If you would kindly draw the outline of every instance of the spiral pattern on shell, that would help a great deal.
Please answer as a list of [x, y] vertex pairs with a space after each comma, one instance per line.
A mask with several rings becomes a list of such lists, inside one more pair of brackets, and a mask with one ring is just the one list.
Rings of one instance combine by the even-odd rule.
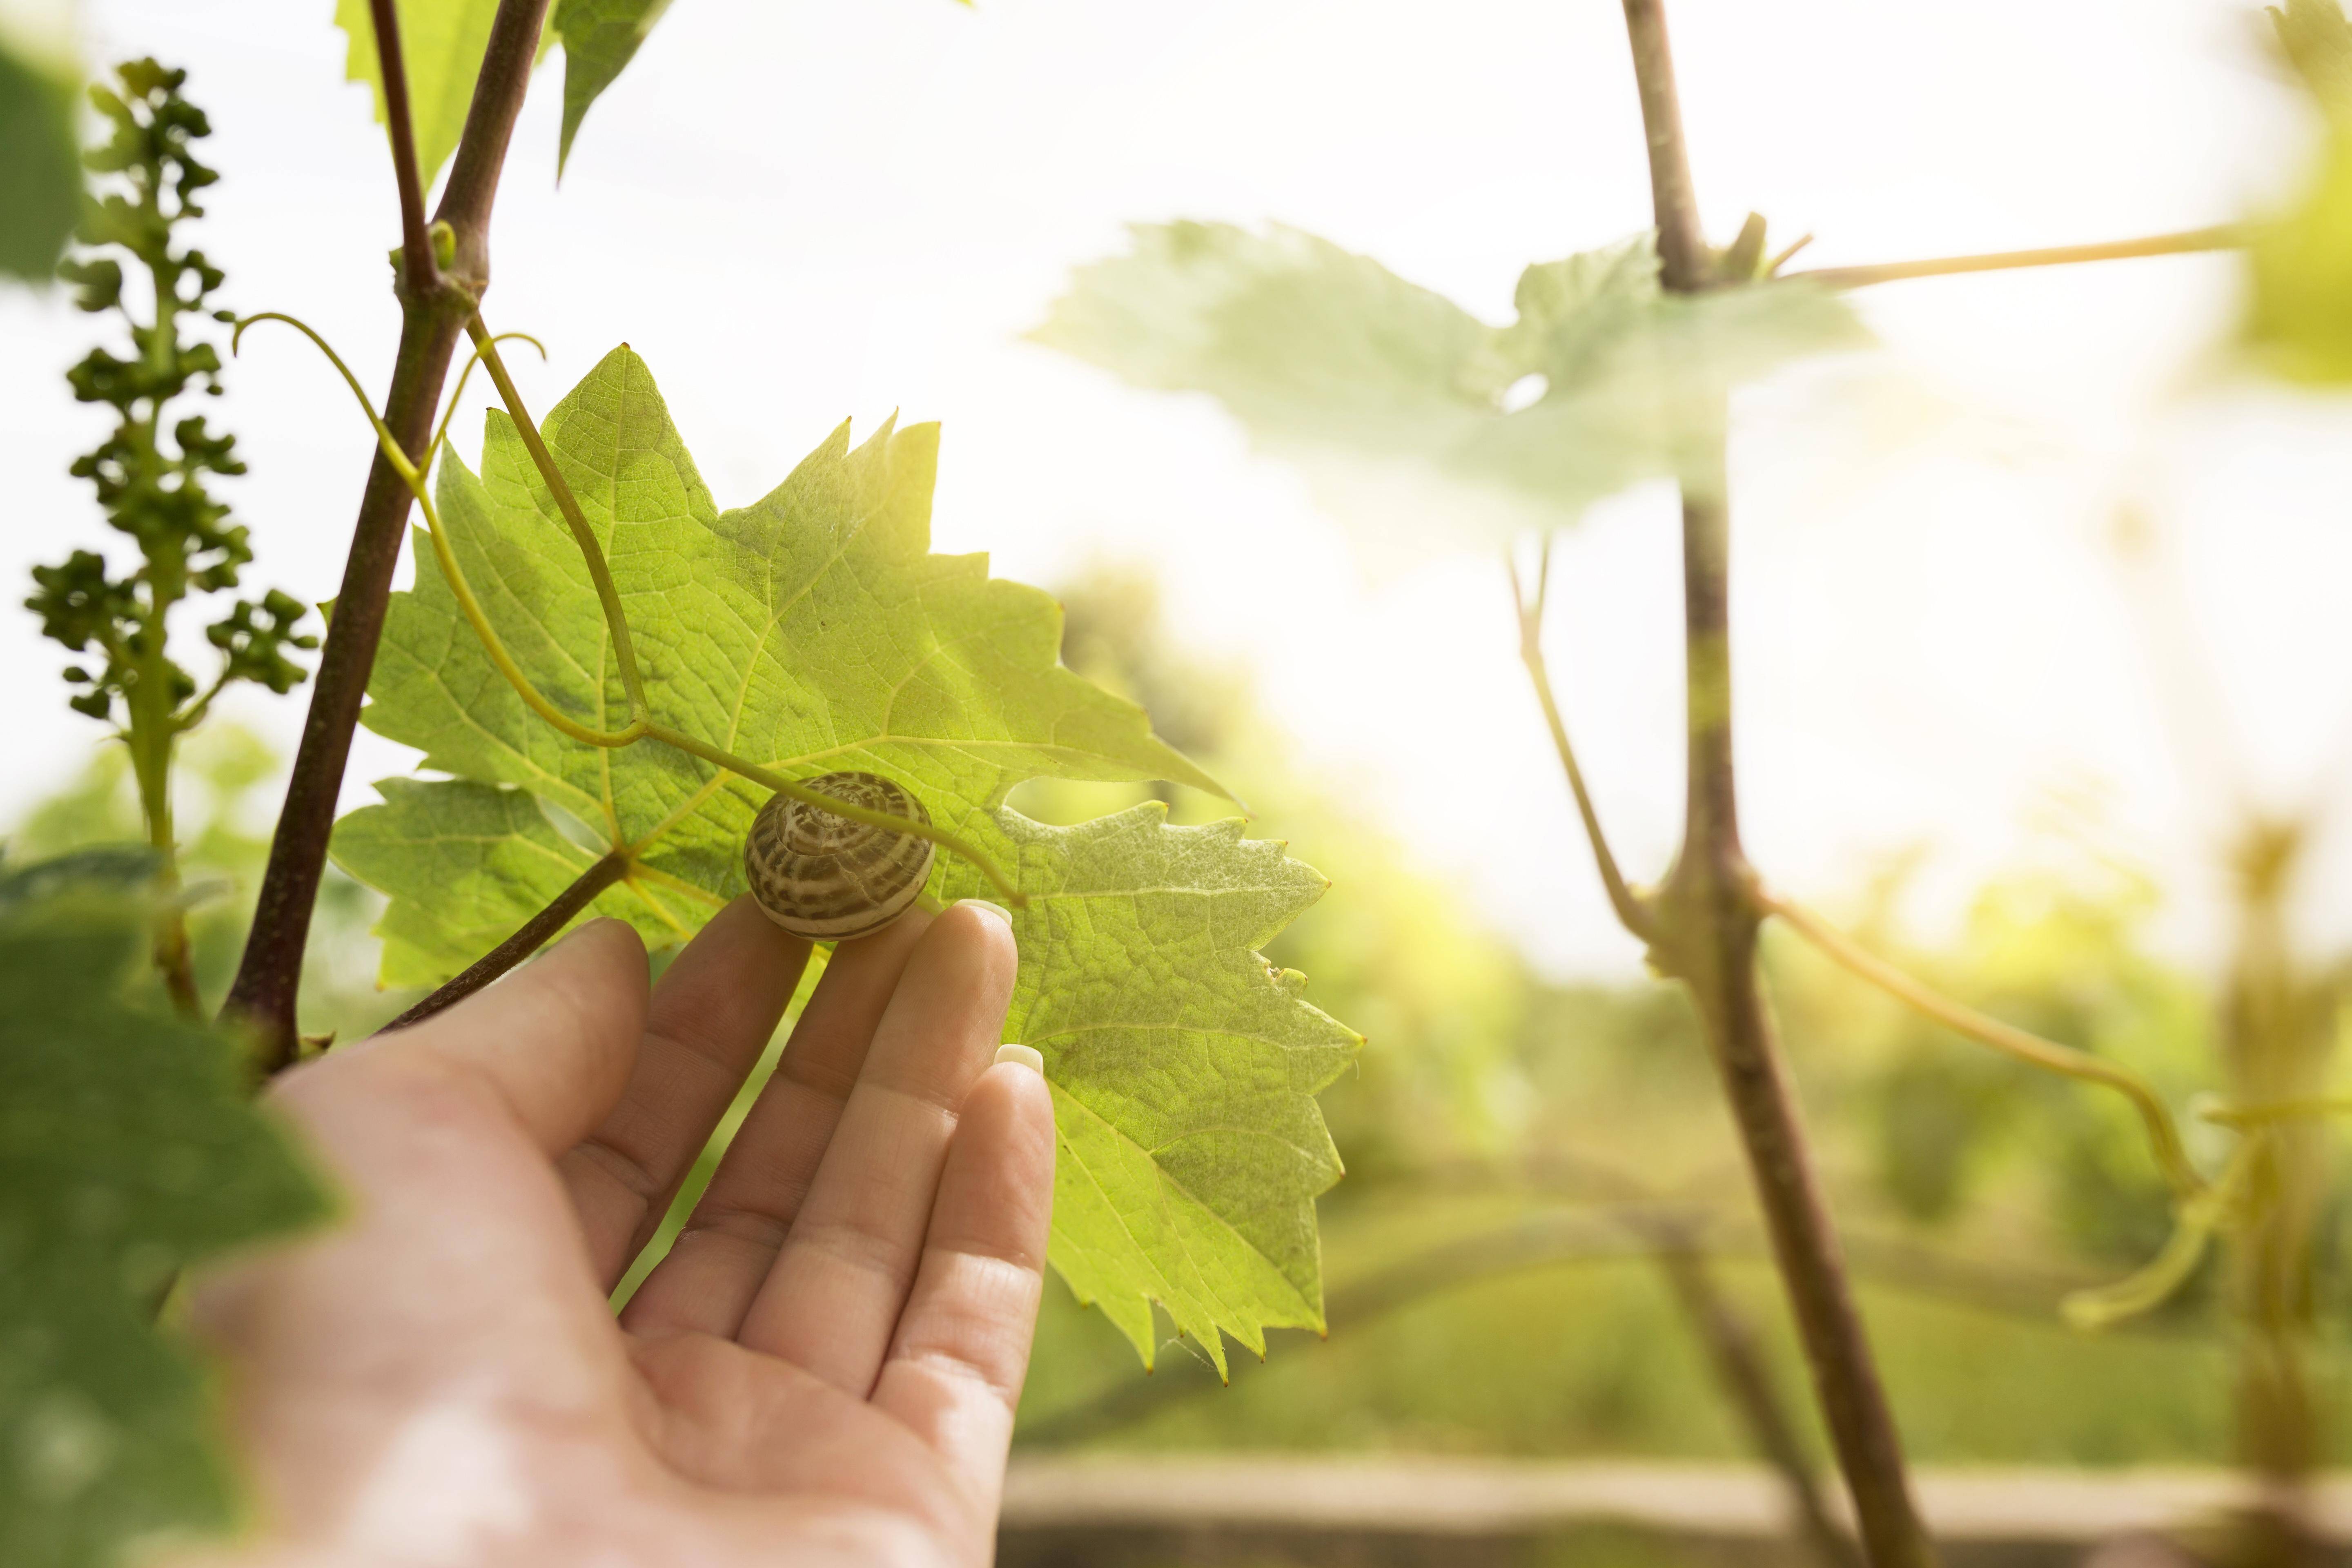
[[[937, 847], [930, 840], [874, 827], [778, 794], [761, 809], [745, 841], [744, 859], [751, 892], [770, 919], [787, 931], [818, 941], [841, 941], [866, 935], [891, 922], [914, 903], [928, 878]], [[928, 825], [930, 819], [919, 799], [889, 779], [861, 772], [837, 772], [804, 781], [804, 788], [855, 805]]]

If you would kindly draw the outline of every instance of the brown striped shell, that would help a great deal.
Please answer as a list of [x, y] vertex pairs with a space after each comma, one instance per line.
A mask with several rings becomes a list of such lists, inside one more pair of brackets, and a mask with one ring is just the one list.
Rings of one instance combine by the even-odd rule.
[[[751, 891], [769, 918], [788, 931], [817, 941], [841, 941], [866, 935], [891, 922], [911, 906], [925, 885], [936, 850], [932, 841], [871, 826], [778, 794], [761, 807], [745, 841], [744, 860]], [[931, 820], [919, 800], [893, 781], [863, 772], [837, 772], [804, 781], [804, 788], [848, 804], [927, 824]]]

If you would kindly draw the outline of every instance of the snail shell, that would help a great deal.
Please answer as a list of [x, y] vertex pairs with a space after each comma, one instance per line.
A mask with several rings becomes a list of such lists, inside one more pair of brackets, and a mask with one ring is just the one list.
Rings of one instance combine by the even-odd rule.
[[[818, 941], [842, 941], [869, 934], [890, 923], [912, 905], [926, 883], [937, 847], [929, 840], [873, 827], [778, 794], [761, 809], [745, 841], [744, 862], [751, 892], [771, 921], [792, 933]], [[804, 781], [804, 788], [853, 805], [928, 825], [930, 819], [919, 800], [893, 781], [864, 772], [836, 772]]]

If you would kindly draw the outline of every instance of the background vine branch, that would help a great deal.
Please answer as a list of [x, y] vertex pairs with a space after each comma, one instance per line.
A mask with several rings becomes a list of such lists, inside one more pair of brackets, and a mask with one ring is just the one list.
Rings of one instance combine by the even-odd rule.
[[2179, 1200], [2204, 1192], [2207, 1184], [2189, 1158], [2175, 1118], [2155, 1089], [2129, 1068], [2086, 1051], [2050, 1041], [1942, 995], [1896, 966], [1875, 956], [1834, 926], [1794, 901], [1759, 890], [1759, 907], [1782, 920], [1836, 964], [1962, 1036], [2028, 1065], [2116, 1090], [2130, 1101], [2140, 1117], [2158, 1165]]
[[1781, 279], [1801, 279], [1836, 288], [1853, 288], [1914, 279], [2213, 251], [2240, 247], [2250, 242], [2251, 230], [2244, 225], [2224, 225], [2122, 241], [1968, 255], [1888, 263], [1806, 269], [1778, 274]]
[[[1653, 943], [1654, 960], [1686, 984], [1698, 1009], [1744, 1148], [1834, 1448], [1853, 1501], [1864, 1553], [1873, 1568], [1925, 1568], [1936, 1561], [1912, 1498], [1903, 1452], [1818, 1179], [1757, 973], [1758, 916], [1748, 899], [1753, 877], [1738, 838], [1728, 631], [1728, 518], [1719, 407], [1711, 470], [1682, 485], [1687, 753], [1685, 837], [1672, 871], [1654, 900], [1660, 940]], [[1671, 293], [1699, 293], [1717, 282], [1715, 264], [1700, 230], [1662, 0], [1622, 0], [1647, 142], [1662, 287]]]

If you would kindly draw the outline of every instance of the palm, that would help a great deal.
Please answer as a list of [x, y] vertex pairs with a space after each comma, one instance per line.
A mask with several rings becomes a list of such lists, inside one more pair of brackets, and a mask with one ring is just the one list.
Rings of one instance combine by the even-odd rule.
[[594, 926], [509, 982], [418, 1029], [366, 1043], [289, 1079], [278, 1097], [341, 1179], [353, 1216], [324, 1238], [233, 1268], [198, 1293], [197, 1321], [229, 1354], [236, 1419], [258, 1473], [275, 1534], [305, 1560], [462, 1563], [984, 1563], [1037, 1297], [1053, 1157], [1050, 1105], [1034, 1074], [989, 1069], [1013, 976], [1010, 934], [989, 913], [963, 908], [842, 946], [688, 1227], [616, 1323], [605, 1304], [772, 1030], [807, 954], [742, 902], [715, 919], [646, 1000], [641, 948], [623, 927]]

